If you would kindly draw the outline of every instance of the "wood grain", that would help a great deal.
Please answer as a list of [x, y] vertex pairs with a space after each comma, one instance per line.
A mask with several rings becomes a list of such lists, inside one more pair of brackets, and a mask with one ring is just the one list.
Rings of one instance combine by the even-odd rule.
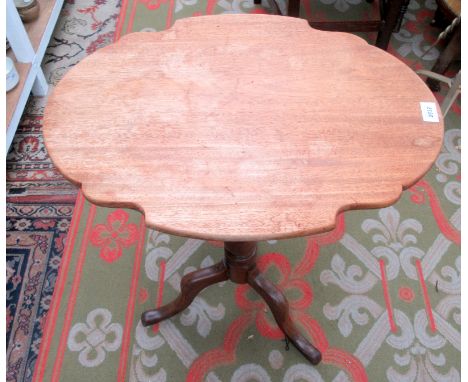
[[85, 195], [95, 204], [139, 208], [144, 214], [149, 227], [184, 236], [227, 241], [251, 241], [299, 236], [333, 229], [337, 213], [344, 209], [382, 207], [395, 203], [404, 188], [412, 185], [428, 170], [438, 154], [443, 138], [443, 123], [423, 122], [419, 102], [437, 102], [422, 80], [404, 64], [389, 54], [350, 34], [314, 30], [302, 19], [264, 15], [221, 15], [181, 19], [168, 31], [156, 33], [133, 33], [87, 57], [67, 73], [49, 98], [44, 117], [44, 132], [47, 149], [58, 168], [71, 180], [81, 185]]

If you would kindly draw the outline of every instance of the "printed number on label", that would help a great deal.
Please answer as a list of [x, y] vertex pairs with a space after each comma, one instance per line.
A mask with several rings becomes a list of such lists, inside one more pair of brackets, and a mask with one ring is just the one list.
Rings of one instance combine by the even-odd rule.
[[434, 102], [420, 102], [420, 104], [423, 120], [427, 122], [439, 122], [439, 118], [436, 105]]

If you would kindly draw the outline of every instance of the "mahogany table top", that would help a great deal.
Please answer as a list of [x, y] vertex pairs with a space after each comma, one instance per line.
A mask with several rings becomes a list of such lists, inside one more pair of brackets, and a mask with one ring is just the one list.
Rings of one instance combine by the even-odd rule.
[[[313, 30], [305, 20], [280, 16], [232, 14], [181, 19], [168, 31], [153, 33], [133, 33], [87, 57], [68, 72], [49, 97], [44, 120], [45, 143], [54, 163], [67, 178], [80, 185], [88, 200], [100, 205], [136, 208], [144, 212], [147, 226], [178, 235], [227, 241], [247, 241], [284, 238], [324, 232], [334, 228], [337, 213], [341, 210], [387, 206], [395, 202], [404, 188], [411, 186], [430, 168], [440, 149], [443, 137], [443, 121], [437, 101], [421, 79], [399, 60], [351, 34]], [[420, 102], [435, 102], [440, 122], [428, 122], [423, 119]]]

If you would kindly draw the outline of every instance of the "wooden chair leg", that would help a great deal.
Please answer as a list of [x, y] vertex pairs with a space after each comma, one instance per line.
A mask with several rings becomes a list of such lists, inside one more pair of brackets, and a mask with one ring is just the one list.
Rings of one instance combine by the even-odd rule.
[[[460, 57], [461, 51], [461, 29], [459, 25], [454, 31], [446, 47], [444, 48], [436, 62], [432, 68], [431, 71], [439, 74], [443, 74], [448, 68], [454, 59]], [[440, 82], [434, 79], [428, 78], [426, 82], [429, 87], [432, 91], [440, 91]]]
[[393, 33], [398, 31], [401, 25], [402, 20], [405, 13], [409, 4], [409, 0], [388, 0], [385, 6], [383, 24], [378, 34], [376, 42], [376, 46], [384, 50], [387, 50], [392, 34]]
[[437, 6], [436, 12], [435, 10], [433, 21], [432, 19], [430, 25], [434, 27], [441, 28], [445, 28], [450, 22], [449, 20], [448, 22], [444, 13], [439, 6], [438, 8]]
[[287, 15], [293, 17], [299, 17], [300, 5], [300, 0], [288, 0]]

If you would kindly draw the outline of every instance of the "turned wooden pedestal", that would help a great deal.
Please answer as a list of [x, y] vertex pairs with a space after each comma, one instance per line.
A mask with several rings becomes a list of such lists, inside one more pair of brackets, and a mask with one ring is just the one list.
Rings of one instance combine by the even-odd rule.
[[257, 247], [256, 242], [225, 242], [224, 247], [225, 255], [224, 260], [212, 266], [185, 275], [181, 281], [181, 293], [175, 300], [157, 309], [147, 311], [142, 314], [141, 320], [144, 326], [156, 324], [177, 314], [188, 307], [201, 290], [213, 284], [228, 280], [240, 284], [249, 284], [266, 302], [270, 308], [277, 323], [285, 335], [310, 362], [315, 365], [321, 361], [321, 354], [298, 330], [290, 318], [288, 302], [282, 292], [274, 285], [262, 276], [256, 265], [256, 255]]

